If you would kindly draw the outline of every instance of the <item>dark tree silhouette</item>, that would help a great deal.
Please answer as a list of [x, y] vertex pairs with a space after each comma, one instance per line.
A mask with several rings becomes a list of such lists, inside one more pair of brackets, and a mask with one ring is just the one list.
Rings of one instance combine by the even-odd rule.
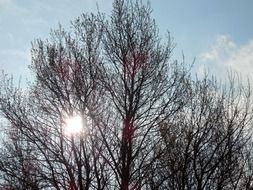
[[233, 79], [230, 79], [230, 83], [227, 87], [218, 85], [215, 80], [211, 80], [205, 78], [202, 80], [193, 82], [191, 92], [191, 99], [185, 107], [171, 119], [161, 124], [161, 134], [164, 142], [162, 143], [163, 155], [161, 158], [161, 173], [160, 180], [164, 180], [165, 186], [175, 189], [247, 189], [247, 184], [252, 176], [250, 163], [253, 163], [249, 159], [252, 155], [251, 151], [248, 146], [251, 142], [251, 130], [249, 127], [252, 121], [251, 97], [249, 88], [243, 87]]

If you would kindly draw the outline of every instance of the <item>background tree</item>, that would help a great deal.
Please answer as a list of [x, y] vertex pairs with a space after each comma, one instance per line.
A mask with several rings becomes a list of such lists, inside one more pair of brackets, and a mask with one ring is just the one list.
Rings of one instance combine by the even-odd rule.
[[[242, 86], [235, 79], [231, 78], [228, 86], [219, 85], [214, 79], [211, 80], [206, 77], [202, 80], [192, 82], [191, 99], [185, 107], [177, 114], [172, 118], [161, 125], [161, 133], [163, 140], [163, 154], [161, 164], [160, 180], [168, 187], [172, 189], [247, 189], [247, 182], [243, 181], [253, 175], [247, 172], [251, 169], [247, 157], [253, 153], [247, 148], [251, 141], [251, 129], [249, 129], [252, 119], [252, 114], [250, 89]], [[244, 175], [249, 175], [246, 179]]]

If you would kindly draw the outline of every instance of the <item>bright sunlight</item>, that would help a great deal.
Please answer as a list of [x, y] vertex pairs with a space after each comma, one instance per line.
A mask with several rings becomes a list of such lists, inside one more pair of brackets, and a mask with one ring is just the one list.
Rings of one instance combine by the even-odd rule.
[[65, 124], [66, 124], [65, 128], [65, 132], [67, 135], [80, 134], [82, 131], [83, 126], [82, 124], [82, 120], [81, 116], [80, 116], [76, 115], [78, 116], [74, 116], [67, 118], [66, 117]]

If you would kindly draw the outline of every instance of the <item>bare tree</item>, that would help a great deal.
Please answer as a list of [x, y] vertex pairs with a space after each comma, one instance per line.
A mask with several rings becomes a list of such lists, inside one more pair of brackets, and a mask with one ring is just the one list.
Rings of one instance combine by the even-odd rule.
[[[109, 18], [100, 13], [88, 15], [84, 14], [72, 22], [72, 29], [68, 32], [61, 27], [51, 32], [51, 39], [33, 41], [32, 50], [32, 62], [30, 67], [35, 79], [26, 92], [14, 87], [8, 76], [3, 75], [0, 93], [0, 112], [8, 122], [4, 152], [1, 156], [0, 171], [5, 189], [54, 189], [59, 190], [118, 189], [123, 190], [142, 189], [235, 189], [250, 188], [252, 176], [251, 161], [247, 129], [251, 123], [251, 112], [250, 93], [242, 88], [236, 89], [232, 84], [226, 89], [221, 89], [214, 81], [190, 79], [186, 64], [171, 60], [171, 56], [174, 45], [169, 36], [164, 40], [159, 35], [157, 26], [151, 16], [151, 7], [139, 1], [123, 0], [114, 0], [112, 13]], [[73, 116], [81, 117], [82, 129], [77, 133], [66, 134], [66, 119]]]
[[34, 159], [34, 149], [21, 135], [15, 134], [15, 131], [12, 131], [12, 133], [9, 132], [9, 136], [8, 141], [2, 144], [3, 148], [1, 148], [1, 158], [0, 167], [3, 172], [3, 176], [0, 178], [5, 182], [0, 185], [1, 189], [7, 189], [12, 190], [16, 189], [25, 190], [30, 190], [41, 189], [42, 187], [39, 181], [38, 174], [38, 169], [36, 163]]
[[[99, 94], [103, 91], [96, 87], [96, 68], [93, 63], [97, 61], [97, 54], [101, 29], [96, 23], [98, 23], [98, 18], [94, 16], [83, 15], [73, 23], [73, 27], [77, 27], [72, 34], [66, 33], [61, 27], [52, 33], [52, 42], [38, 40], [34, 42], [32, 50], [32, 63], [31, 67], [36, 77], [34, 84], [30, 87], [29, 94], [24, 94], [20, 93], [19, 89], [13, 89], [12, 84], [8, 84], [8, 80], [3, 79], [1, 98], [1, 109], [3, 114], [17, 131], [27, 138], [25, 139], [36, 148], [37, 152], [36, 158], [40, 171], [39, 177], [41, 178], [42, 183], [48, 184], [48, 188], [63, 189], [88, 189], [94, 186], [93, 188], [103, 189], [107, 180], [105, 169], [104, 163], [98, 163], [94, 164], [100, 155], [99, 151], [103, 146], [103, 142], [97, 140], [96, 131], [93, 127], [93, 124], [87, 114], [87, 109], [88, 105], [94, 109], [100, 104]], [[73, 115], [81, 115], [84, 126], [83, 131], [79, 134], [70, 136], [63, 131], [66, 126], [65, 119]]]
[[[118, 125], [110, 126], [107, 121], [102, 121], [100, 128], [113, 128], [119, 136], [113, 136], [114, 141], [119, 147], [113, 150], [108, 142], [107, 151], [111, 153], [104, 156], [113, 164], [113, 170], [121, 190], [136, 188], [148, 188], [145, 183], [145, 176], [147, 175], [148, 169], [155, 161], [157, 156], [153, 149], [160, 140], [156, 137], [157, 127], [158, 123], [169, 115], [175, 113], [184, 103], [187, 87], [184, 82], [187, 77], [187, 73], [183, 66], [170, 60], [173, 44], [172, 45], [169, 37], [163, 45], [158, 35], [158, 30], [154, 20], [150, 17], [151, 11], [150, 7], [143, 5], [137, 1], [125, 1], [115, 0], [111, 20], [104, 25], [104, 34], [102, 40], [105, 53], [104, 56], [104, 62], [100, 68], [101, 83], [109, 100], [111, 105], [115, 111], [111, 117], [116, 117], [118, 121]], [[105, 143], [108, 140], [104, 139]]]
[[202, 80], [198, 81], [192, 83], [191, 100], [181, 111], [169, 120], [161, 125], [161, 135], [164, 140], [162, 148], [164, 154], [161, 158], [161, 175], [160, 180], [168, 187], [172, 189], [220, 189], [247, 189], [244, 180], [250, 178], [251, 174], [247, 172], [251, 169], [247, 157], [253, 153], [247, 148], [250, 142], [252, 131], [250, 128], [252, 121], [251, 93], [249, 88], [243, 87], [232, 78], [228, 86], [218, 85], [215, 80], [211, 80], [206, 77]]

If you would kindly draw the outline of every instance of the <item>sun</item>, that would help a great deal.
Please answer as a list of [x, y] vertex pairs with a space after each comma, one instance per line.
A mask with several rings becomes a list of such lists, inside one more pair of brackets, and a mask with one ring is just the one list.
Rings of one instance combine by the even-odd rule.
[[82, 132], [83, 128], [83, 126], [82, 117], [78, 115], [74, 116], [72, 116], [65, 119], [65, 126], [64, 130], [67, 135], [81, 134], [80, 133]]

